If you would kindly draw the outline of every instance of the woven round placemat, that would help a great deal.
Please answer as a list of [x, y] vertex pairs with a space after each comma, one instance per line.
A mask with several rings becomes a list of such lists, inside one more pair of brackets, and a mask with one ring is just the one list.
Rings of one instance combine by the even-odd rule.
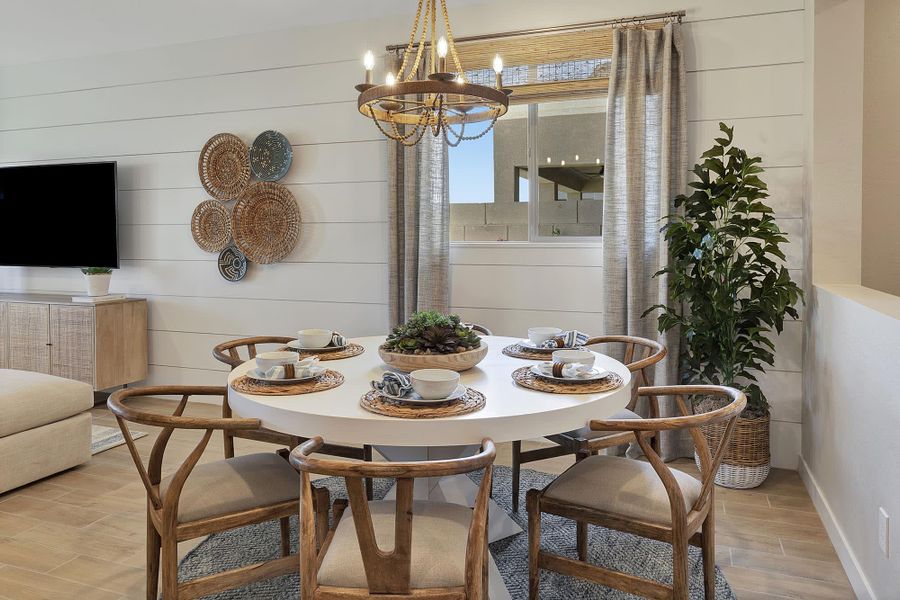
[[573, 394], [606, 392], [617, 388], [623, 385], [623, 378], [617, 374], [610, 372], [609, 376], [597, 381], [586, 381], [558, 382], [545, 379], [534, 375], [531, 371], [531, 366], [525, 366], [513, 371], [512, 378], [517, 384], [523, 387], [543, 392]]
[[425, 405], [394, 400], [386, 397], [376, 390], [371, 390], [361, 397], [360, 403], [363, 408], [373, 413], [391, 417], [410, 419], [427, 419], [459, 416], [477, 411], [484, 407], [486, 400], [483, 394], [471, 388], [467, 388], [467, 394], [459, 399], [437, 404], [429, 404]]
[[206, 252], [218, 252], [224, 249], [229, 243], [231, 239], [231, 218], [225, 206], [216, 200], [207, 200], [200, 203], [193, 212], [191, 223], [192, 236], [196, 244]]
[[198, 171], [201, 182], [205, 190], [214, 198], [218, 200], [230, 200], [238, 198], [249, 183], [251, 174], [250, 170], [247, 145], [238, 137], [229, 133], [218, 133], [208, 140], [201, 151], [198, 164]]
[[[535, 351], [516, 343], [503, 348], [502, 353], [510, 357], [534, 360], [548, 361], [551, 360], [552, 352], [541, 352]], [[565, 348], [570, 349], [581, 350], [585, 349], [582, 345], [575, 348]]]
[[230, 386], [236, 391], [256, 395], [297, 395], [323, 391], [340, 386], [344, 381], [344, 376], [340, 373], [330, 369], [321, 375], [313, 379], [296, 383], [267, 383], [254, 380], [244, 375], [234, 380]]
[[282, 350], [294, 351], [298, 353], [301, 359], [316, 356], [322, 361], [338, 360], [358, 356], [364, 352], [364, 347], [355, 343], [348, 343], [346, 347], [340, 350], [331, 351], [324, 349], [316, 351], [312, 351], [306, 350], [302, 351], [288, 346], [283, 347]]
[[270, 182], [258, 182], [250, 185], [235, 205], [232, 212], [232, 232], [236, 246], [242, 251], [249, 260], [262, 264], [278, 262], [293, 250], [299, 237], [300, 229], [300, 214], [298, 205], [292, 194], [285, 186]]

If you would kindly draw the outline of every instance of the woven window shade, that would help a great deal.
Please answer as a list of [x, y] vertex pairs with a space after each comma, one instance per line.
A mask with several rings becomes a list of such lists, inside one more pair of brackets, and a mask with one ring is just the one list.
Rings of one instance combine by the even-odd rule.
[[[457, 42], [457, 50], [468, 79], [474, 83], [494, 86], [493, 57], [499, 53], [504, 62], [504, 86], [514, 90], [509, 102], [516, 104], [530, 103], [542, 100], [553, 100], [584, 96], [601, 95], [607, 92], [613, 40], [612, 27], [596, 27], [569, 31], [497, 37], [486, 36], [477, 40]], [[664, 22], [642, 24], [647, 28], [661, 28]]]

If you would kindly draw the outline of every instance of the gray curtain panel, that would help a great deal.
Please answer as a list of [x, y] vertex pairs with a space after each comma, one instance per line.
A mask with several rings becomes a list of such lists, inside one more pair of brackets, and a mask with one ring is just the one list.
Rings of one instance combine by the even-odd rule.
[[424, 310], [437, 310], [445, 313], [449, 312], [449, 226], [448, 159], [447, 148], [442, 138], [434, 138], [429, 131], [414, 147], [405, 147], [398, 142], [389, 141], [389, 213], [389, 317], [391, 328], [403, 322], [414, 312]]
[[[603, 215], [603, 290], [604, 330], [605, 334], [628, 334], [660, 340], [668, 349], [670, 357], [658, 365], [653, 382], [660, 385], [678, 383], [678, 332], [660, 336], [655, 315], [641, 316], [650, 305], [667, 302], [668, 278], [651, 276], [668, 262], [667, 246], [660, 232], [663, 217], [674, 212], [674, 198], [686, 188], [686, 129], [685, 76], [681, 26], [671, 22], [661, 29], [621, 28], [615, 30], [608, 99], [604, 210]], [[676, 434], [662, 436], [663, 457], [669, 459], [692, 454], [689, 436]], [[669, 399], [661, 399], [661, 411], [664, 416], [676, 414], [677, 409]]]

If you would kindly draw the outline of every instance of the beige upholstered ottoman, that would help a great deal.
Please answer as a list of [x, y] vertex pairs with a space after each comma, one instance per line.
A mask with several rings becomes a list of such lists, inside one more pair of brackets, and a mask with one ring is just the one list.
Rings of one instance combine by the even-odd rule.
[[91, 417], [89, 411], [93, 405], [93, 391], [91, 386], [84, 383], [39, 373], [4, 369], [0, 369], [0, 493], [83, 463], [91, 458]]

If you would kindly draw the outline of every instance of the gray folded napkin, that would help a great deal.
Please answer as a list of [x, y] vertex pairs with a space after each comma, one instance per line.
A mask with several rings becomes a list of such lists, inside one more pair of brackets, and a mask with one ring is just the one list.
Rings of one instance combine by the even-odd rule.
[[347, 343], [347, 338], [339, 333], [335, 332], [332, 338], [332, 345], [335, 347], [344, 347]]
[[547, 348], [572, 348], [582, 346], [588, 341], [589, 337], [587, 334], [576, 330], [571, 330], [564, 332], [553, 338], [542, 343], [540, 347]]
[[372, 381], [371, 384], [373, 388], [389, 396], [402, 397], [412, 391], [412, 385], [410, 379], [406, 376], [402, 374], [394, 372], [385, 372], [381, 381]]

